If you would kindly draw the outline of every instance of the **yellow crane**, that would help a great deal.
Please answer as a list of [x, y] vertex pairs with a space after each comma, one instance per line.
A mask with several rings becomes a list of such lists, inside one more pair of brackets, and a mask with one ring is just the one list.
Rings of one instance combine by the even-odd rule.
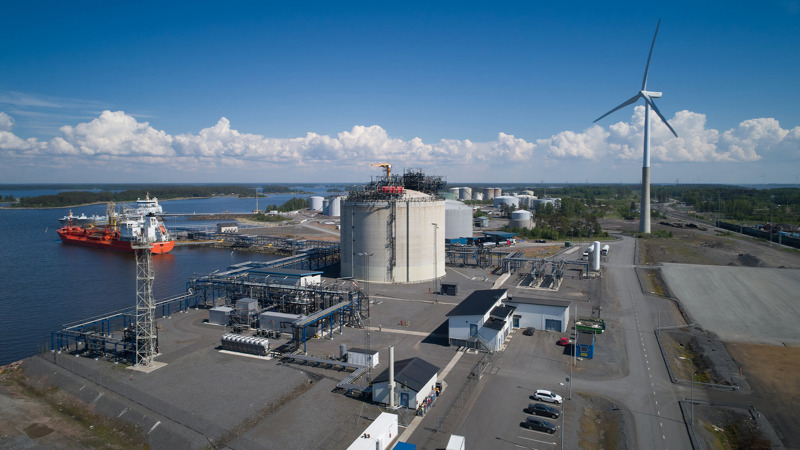
[[377, 163], [375, 164], [371, 164], [371, 166], [378, 166], [384, 168], [386, 172], [386, 176], [387, 180], [391, 178], [391, 164], [389, 163]]

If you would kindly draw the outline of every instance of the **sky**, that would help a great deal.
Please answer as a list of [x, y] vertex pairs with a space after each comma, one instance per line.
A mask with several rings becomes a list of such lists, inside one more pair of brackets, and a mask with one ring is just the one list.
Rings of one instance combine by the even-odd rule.
[[664, 93], [654, 102], [678, 134], [677, 139], [651, 112], [651, 178], [653, 183], [797, 183], [800, 176], [800, 9], [799, 0], [636, 2], [350, 2], [276, 1], [180, 2], [34, 1], [6, 3], [0, 21], [0, 183], [206, 183], [364, 182], [383, 172], [372, 163], [391, 163], [395, 172], [413, 168], [446, 177], [448, 182], [503, 183], [638, 183], [641, 177], [644, 107], [641, 100], [594, 123], [596, 119], [639, 92], [656, 24], [661, 22], [650, 65], [647, 89]]

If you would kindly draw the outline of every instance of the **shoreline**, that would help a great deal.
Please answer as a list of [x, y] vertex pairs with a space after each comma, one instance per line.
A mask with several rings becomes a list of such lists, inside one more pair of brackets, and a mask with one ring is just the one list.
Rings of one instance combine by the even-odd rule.
[[[17, 207], [11, 206], [0, 206], [0, 209], [15, 210], [41, 210], [67, 208], [74, 208], [97, 205], [107, 204], [109, 202], [91, 202], [81, 204], [58, 206]], [[255, 199], [256, 197], [219, 195], [219, 196], [187, 197], [180, 197], [165, 199], [163, 200], [159, 199], [159, 202], [166, 202], [180, 200], [203, 199], [207, 199], [221, 197], [230, 197], [242, 199]], [[288, 193], [273, 193], [266, 196], [257, 197], [266, 199], [271, 195], [288, 195], [292, 194], [301, 195], [313, 195], [315, 194], [310, 192], [306, 193], [286, 192]], [[135, 203], [135, 200], [119, 202], [117, 203]], [[240, 213], [244, 215], [248, 213]]]

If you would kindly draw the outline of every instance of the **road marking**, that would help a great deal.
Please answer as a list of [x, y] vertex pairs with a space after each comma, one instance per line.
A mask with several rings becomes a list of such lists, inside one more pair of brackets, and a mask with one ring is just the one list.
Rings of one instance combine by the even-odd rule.
[[[535, 439], [522, 436], [518, 436], [519, 438], [529, 440], [536, 442], [542, 443], [544, 444], [555, 445], [558, 443], [554, 442], [550, 442], [537, 440]], [[529, 431], [534, 432], [534, 430], [526, 430]], [[542, 433], [544, 432], [540, 432], [538, 433]]]
[[152, 427], [149, 431], [148, 434], [148, 436], [153, 430], [161, 424], [160, 420], [159, 422], [158, 420]]

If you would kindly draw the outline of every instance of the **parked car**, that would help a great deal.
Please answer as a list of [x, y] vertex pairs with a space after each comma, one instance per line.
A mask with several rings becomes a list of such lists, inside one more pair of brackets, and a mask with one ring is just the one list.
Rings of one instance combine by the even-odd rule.
[[556, 343], [561, 346], [568, 346], [570, 343], [569, 339], [566, 337], [561, 337]]
[[528, 407], [525, 412], [529, 414], [535, 414], [540, 416], [544, 416], [556, 419], [560, 416], [560, 411], [557, 409], [548, 405], [541, 403], [530, 403]]
[[527, 327], [523, 332], [523, 334], [527, 336], [531, 336], [534, 334], [535, 328], [533, 327]]
[[526, 420], [523, 424], [523, 426], [529, 429], [546, 432], [551, 434], [555, 433], [557, 429], [555, 425], [551, 423], [544, 419], [540, 418], [536, 416], [528, 416]]
[[537, 390], [533, 396], [532, 396], [534, 400], [544, 401], [549, 403], [562, 404], [562, 397], [559, 395], [552, 392], [548, 390]]

